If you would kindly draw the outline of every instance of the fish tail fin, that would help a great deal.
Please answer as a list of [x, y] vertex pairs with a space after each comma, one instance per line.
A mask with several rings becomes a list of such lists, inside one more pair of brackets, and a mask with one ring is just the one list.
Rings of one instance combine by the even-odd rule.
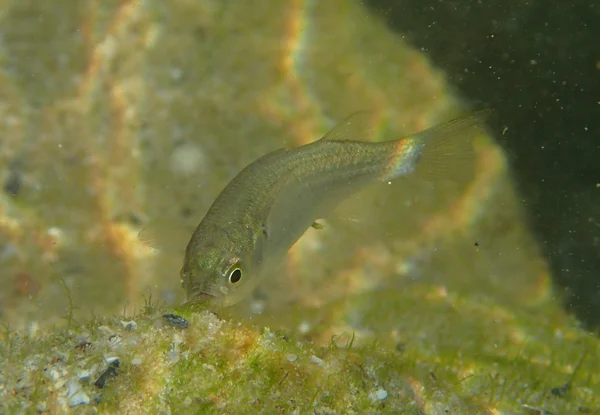
[[[472, 174], [472, 162], [474, 155], [473, 141], [479, 135], [483, 133], [485, 126], [485, 122], [491, 111], [486, 109], [437, 125], [404, 139], [398, 140], [398, 145], [406, 149], [405, 162], [396, 162], [396, 167], [388, 177], [395, 178], [408, 173], [426, 181], [462, 181], [464, 174]], [[397, 151], [402, 154], [402, 149]]]

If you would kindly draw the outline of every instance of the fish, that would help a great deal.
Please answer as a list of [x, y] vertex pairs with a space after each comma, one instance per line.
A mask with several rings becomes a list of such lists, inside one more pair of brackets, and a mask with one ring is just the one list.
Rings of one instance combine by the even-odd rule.
[[256, 159], [235, 176], [217, 197], [193, 233], [186, 248], [180, 275], [182, 285], [189, 304], [211, 300], [219, 302], [224, 307], [232, 306], [249, 296], [271, 270], [284, 259], [288, 251], [309, 227], [320, 228], [317, 220], [326, 216], [340, 203], [366, 186], [379, 182], [388, 182], [404, 176], [417, 175], [425, 180], [448, 179], [448, 170], [452, 163], [468, 158], [473, 151], [473, 138], [483, 130], [485, 121], [490, 110], [481, 110], [405, 137], [387, 141], [373, 142], [371, 124], [368, 111], [351, 114], [318, 140], [295, 148], [281, 148]]

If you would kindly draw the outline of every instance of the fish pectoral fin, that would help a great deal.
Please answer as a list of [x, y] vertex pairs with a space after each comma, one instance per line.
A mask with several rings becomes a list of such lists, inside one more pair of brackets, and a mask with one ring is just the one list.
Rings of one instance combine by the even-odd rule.
[[314, 221], [311, 225], [311, 227], [315, 229], [320, 230], [324, 228], [324, 225], [316, 221]]

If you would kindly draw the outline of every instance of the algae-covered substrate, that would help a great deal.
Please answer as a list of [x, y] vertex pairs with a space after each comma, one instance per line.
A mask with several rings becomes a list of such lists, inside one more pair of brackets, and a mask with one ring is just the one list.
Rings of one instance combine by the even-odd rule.
[[[354, 111], [372, 110], [373, 140], [388, 140], [410, 134], [470, 111], [430, 60], [356, 1], [132, 1], [62, 0], [34, 2], [0, 0], [0, 180], [4, 185], [0, 197], [0, 413], [128, 413], [505, 414], [575, 414], [600, 412], [600, 342], [564, 311], [547, 266], [527, 225], [495, 130], [477, 136], [474, 156], [449, 174], [452, 184], [409, 181], [372, 187], [341, 206], [338, 216], [321, 221], [322, 229], [309, 229], [292, 249], [281, 270], [259, 287], [256, 295], [232, 309], [177, 306], [184, 299], [178, 275], [186, 242], [219, 192], [238, 171], [257, 157], [279, 148], [310, 143]], [[139, 235], [148, 229], [152, 245]]]

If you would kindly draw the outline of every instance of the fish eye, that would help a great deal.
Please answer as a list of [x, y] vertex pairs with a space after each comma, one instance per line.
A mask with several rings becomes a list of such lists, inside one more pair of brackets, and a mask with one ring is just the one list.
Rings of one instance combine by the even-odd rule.
[[229, 273], [228, 279], [231, 284], [234, 284], [240, 281], [242, 277], [242, 272], [241, 268], [239, 264], [235, 264], [232, 268]]

